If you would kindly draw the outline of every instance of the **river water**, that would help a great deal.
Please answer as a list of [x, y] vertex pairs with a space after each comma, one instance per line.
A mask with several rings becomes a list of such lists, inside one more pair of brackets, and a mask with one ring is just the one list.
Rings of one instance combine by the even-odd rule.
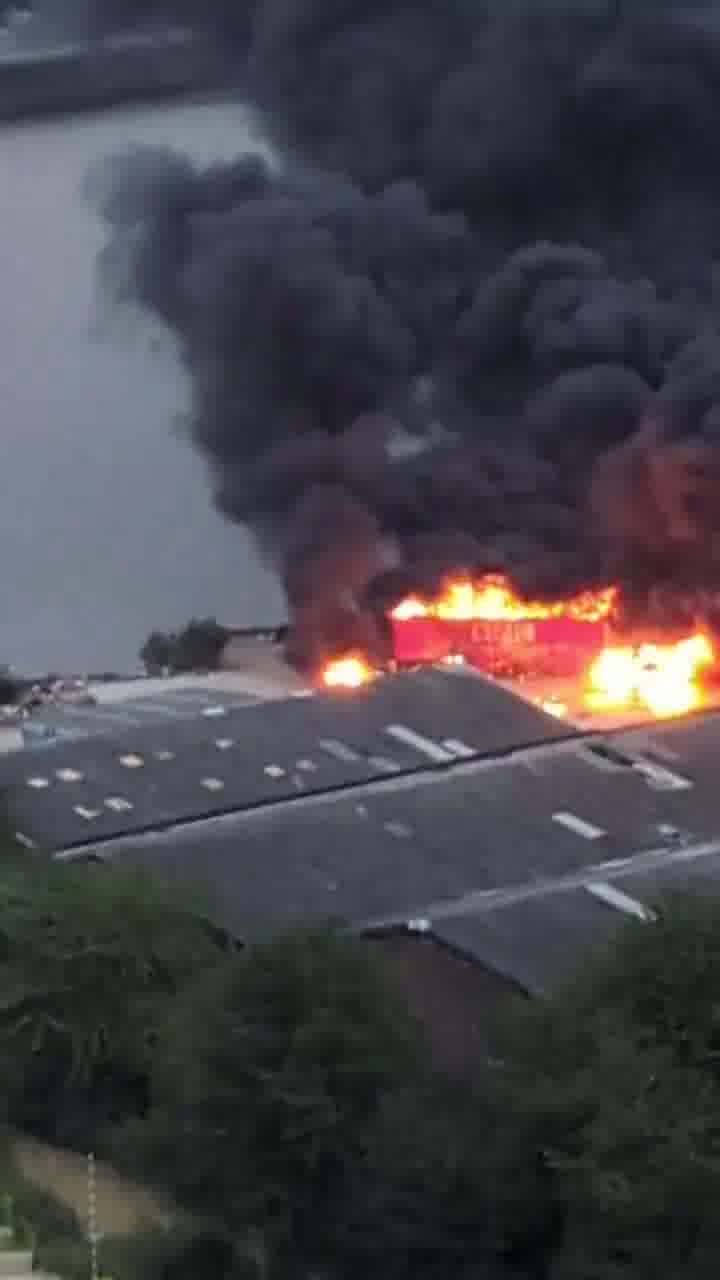
[[229, 157], [254, 144], [241, 106], [218, 101], [118, 112], [0, 130], [0, 589], [0, 659], [24, 670], [132, 668], [149, 629], [179, 625], [190, 617], [210, 614], [237, 625], [280, 621], [284, 609], [278, 587], [260, 566], [244, 531], [222, 522], [213, 510], [203, 463], [172, 428], [187, 403], [187, 385], [170, 345], [145, 325], [112, 315], [99, 304], [95, 260], [104, 233], [80, 189], [89, 166], [104, 156], [140, 141], [176, 145], [201, 161]]

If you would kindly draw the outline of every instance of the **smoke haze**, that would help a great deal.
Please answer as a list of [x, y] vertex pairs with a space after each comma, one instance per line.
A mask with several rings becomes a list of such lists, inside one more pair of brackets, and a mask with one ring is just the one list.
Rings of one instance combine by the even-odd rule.
[[209, 462], [218, 505], [230, 519], [249, 526], [283, 581], [296, 624], [293, 657], [310, 665], [347, 642], [378, 643], [367, 602], [437, 582], [449, 569], [507, 570], [524, 592], [565, 593], [610, 577], [621, 582], [629, 610], [677, 609], [720, 586], [720, 171], [714, 152], [720, 131], [720, 3], [701, 3], [555, 5], [529, 16], [511, 5], [490, 18], [474, 0], [257, 0], [236, 30], [238, 77], [276, 149], [276, 165], [253, 158], [201, 170], [178, 154], [148, 150], [113, 159], [93, 186], [111, 234], [102, 269], [113, 288], [161, 318], [175, 335], [193, 381], [192, 438]]

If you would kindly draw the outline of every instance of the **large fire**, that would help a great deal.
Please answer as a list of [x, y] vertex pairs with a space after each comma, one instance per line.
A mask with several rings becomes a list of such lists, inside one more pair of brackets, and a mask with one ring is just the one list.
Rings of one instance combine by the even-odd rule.
[[708, 636], [700, 632], [673, 643], [662, 644], [644, 643], [637, 647], [621, 646], [604, 648], [588, 672], [586, 700], [588, 707], [595, 710], [616, 710], [635, 705], [645, 709], [658, 719], [682, 715], [703, 707], [704, 693], [701, 682], [703, 673], [714, 663], [714, 651]]
[[336, 688], [357, 689], [369, 683], [375, 676], [376, 672], [363, 656], [354, 654], [340, 657], [330, 661], [325, 665], [321, 674], [322, 684], [327, 688]]
[[[496, 676], [561, 676], [574, 682], [583, 711], [613, 713], [636, 710], [657, 718], [673, 717], [701, 708], [706, 699], [703, 680], [717, 659], [709, 633], [699, 628], [672, 641], [626, 639], [617, 621], [618, 591], [613, 587], [581, 593], [563, 601], [524, 600], [502, 575], [487, 575], [475, 581], [465, 578], [449, 581], [441, 593], [431, 599], [414, 594], [403, 599], [389, 614], [395, 663], [412, 666], [462, 659]], [[329, 689], [358, 689], [376, 677], [378, 671], [360, 653], [342, 655], [326, 665], [320, 682]]]
[[607, 618], [612, 612], [618, 598], [615, 588], [584, 592], [565, 601], [555, 603], [525, 600], [516, 593], [507, 579], [499, 575], [488, 575], [475, 582], [464, 580], [450, 581], [441, 595], [430, 601], [417, 596], [409, 596], [394, 608], [391, 616], [398, 621], [427, 617], [449, 620], [512, 621], [565, 618], [581, 621], [597, 621]]

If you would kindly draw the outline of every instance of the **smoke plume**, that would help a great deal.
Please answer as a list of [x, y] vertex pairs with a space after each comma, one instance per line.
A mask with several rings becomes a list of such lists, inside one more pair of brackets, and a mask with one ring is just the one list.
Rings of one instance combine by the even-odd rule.
[[369, 604], [460, 567], [508, 571], [524, 592], [562, 593], [614, 577], [635, 609], [720, 587], [720, 167], [712, 158], [720, 129], [720, 3], [585, 2], [487, 6], [467, 0], [257, 0], [237, 46], [238, 77], [275, 147], [275, 164], [241, 156], [235, 163], [199, 170], [178, 154], [143, 152], [112, 160], [101, 203], [111, 233], [105, 272], [174, 333], [193, 382], [192, 438], [209, 462], [218, 504], [228, 518], [248, 525], [284, 582], [295, 623], [294, 657], [305, 664], [358, 637], [373, 644]]

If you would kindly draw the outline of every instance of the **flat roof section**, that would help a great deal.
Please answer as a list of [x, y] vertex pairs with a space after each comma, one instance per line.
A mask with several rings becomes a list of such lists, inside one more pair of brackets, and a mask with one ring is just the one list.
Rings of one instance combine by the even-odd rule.
[[49, 746], [43, 750], [8, 755], [0, 761], [0, 786], [5, 786], [19, 829], [45, 848], [58, 849], [98, 839], [106, 840], [234, 811], [279, 804], [410, 773], [448, 767], [462, 760], [495, 755], [542, 741], [565, 739], [568, 727], [486, 681], [437, 670], [383, 679], [361, 691], [261, 703], [239, 708], [219, 700], [204, 707], [199, 715]]
[[[574, 909], [562, 930], [561, 909], [554, 926], [545, 903], [575, 891], [588, 879], [616, 884], [620, 876], [694, 873], [720, 850], [720, 823], [716, 781], [688, 758], [676, 761], [671, 777], [646, 772], [644, 760], [615, 765], [592, 753], [585, 739], [536, 746], [504, 757], [480, 757], [445, 767], [377, 778], [331, 792], [312, 791], [273, 804], [179, 825], [171, 830], [132, 835], [69, 852], [69, 856], [119, 857], [205, 887], [216, 901], [219, 921], [242, 938], [300, 918], [335, 916], [357, 929], [389, 930], [420, 920], [447, 942], [489, 962], [488, 919], [501, 909], [516, 913], [517, 935], [515, 980], [538, 985], [549, 982], [555, 943], [559, 977], [573, 961], [572, 945], [594, 940], [594, 919], [615, 921], [614, 904], [595, 895], [573, 934]], [[492, 940], [494, 963], [499, 966], [511, 933]], [[532, 920], [541, 911], [549, 935], [535, 944]], [[707, 759], [717, 759], [711, 738], [706, 741]], [[720, 722], [715, 717], [715, 743], [719, 738]], [[541, 952], [547, 969], [539, 970]]]

